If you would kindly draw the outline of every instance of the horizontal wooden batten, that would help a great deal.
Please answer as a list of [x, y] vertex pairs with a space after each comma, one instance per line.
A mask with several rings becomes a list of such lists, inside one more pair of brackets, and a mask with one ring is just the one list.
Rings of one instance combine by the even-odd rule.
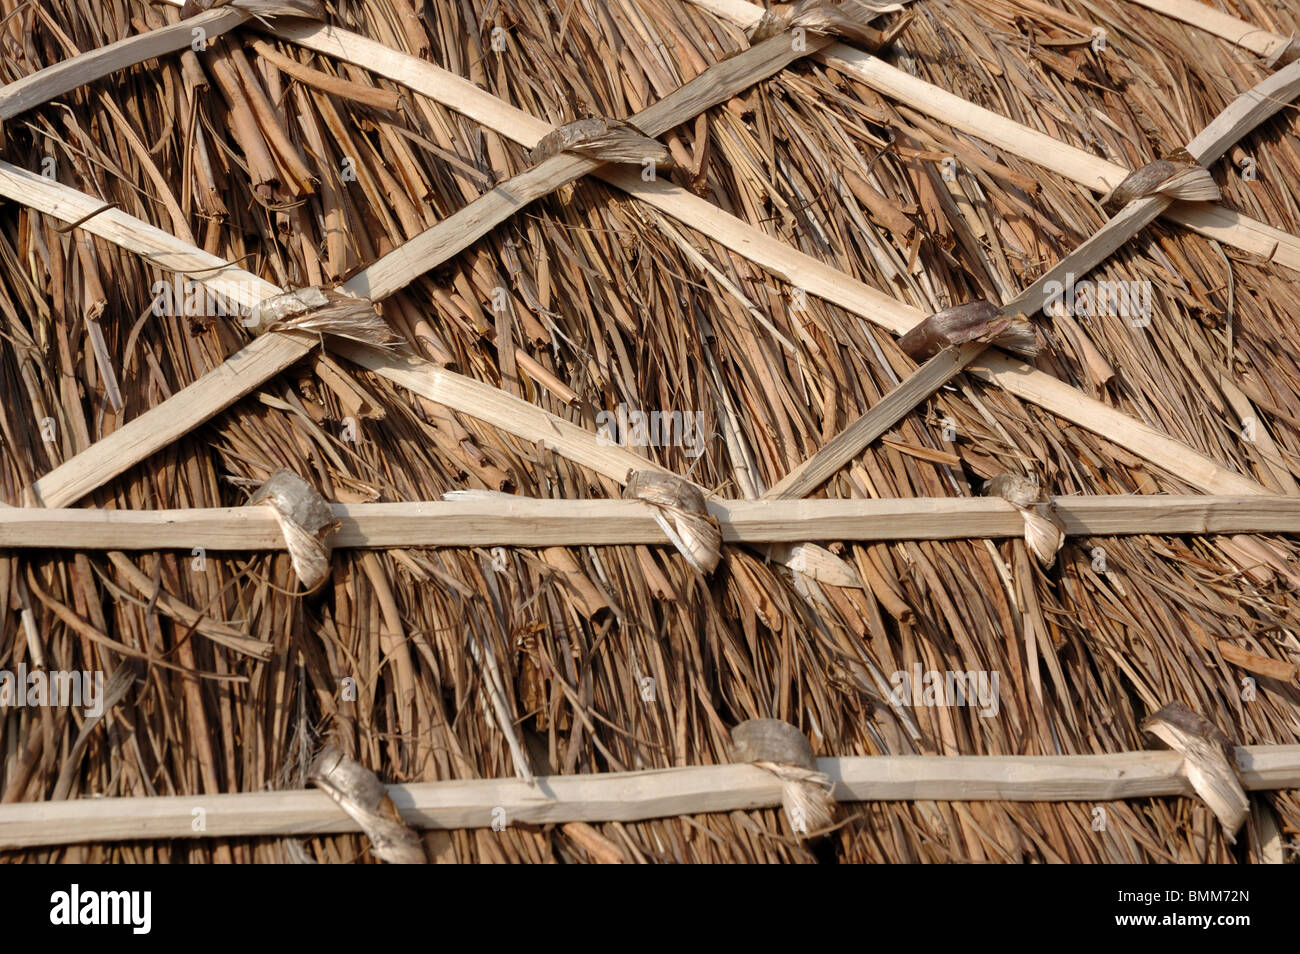
[[[552, 500], [493, 494], [475, 500], [333, 505], [341, 525], [332, 542], [342, 548], [499, 545], [525, 547], [669, 543], [646, 504], [627, 500]], [[906, 499], [709, 501], [710, 511], [718, 518], [725, 541], [746, 543], [845, 540], [949, 539], [1014, 537], [1023, 534], [1023, 517], [1009, 504], [998, 498], [910, 498]], [[45, 548], [134, 550], [203, 549], [240, 551], [284, 549], [283, 538], [269, 507], [253, 507], [147, 511], [17, 508], [0, 509], [0, 548]], [[1300, 498], [1163, 496], [1060, 496], [1054, 499], [1055, 512], [1069, 535], [1261, 533], [1300, 533]]]
[[[407, 824], [420, 829], [490, 828], [493, 824], [634, 821], [688, 814], [771, 808], [781, 804], [781, 782], [775, 775], [748, 763], [631, 772], [542, 777], [533, 785], [514, 779], [459, 780], [388, 786], [388, 792]], [[1099, 801], [1158, 796], [1190, 796], [1194, 792], [1182, 773], [1183, 755], [1172, 751], [1142, 751], [1103, 755], [1059, 756], [880, 756], [818, 759], [818, 768], [834, 782], [833, 797], [840, 802], [927, 800], [976, 801]], [[299, 790], [220, 795], [90, 799], [0, 805], [0, 848], [7, 849], [81, 842], [317, 834], [359, 831], [359, 826], [322, 791]], [[1278, 790], [1300, 786], [1300, 746], [1245, 746], [1237, 749], [1238, 772], [1246, 790]], [[194, 821], [201, 811], [205, 830], [196, 831]]]

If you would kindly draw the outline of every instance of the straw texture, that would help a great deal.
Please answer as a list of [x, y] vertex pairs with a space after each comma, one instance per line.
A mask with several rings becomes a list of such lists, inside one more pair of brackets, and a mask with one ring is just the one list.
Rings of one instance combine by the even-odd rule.
[[[728, 764], [735, 725], [776, 718], [804, 733], [815, 755], [1105, 755], [1150, 747], [1143, 720], [1178, 701], [1245, 747], [1299, 742], [1300, 582], [1294, 533], [1069, 536], [1045, 567], [1015, 530], [996, 539], [824, 541], [857, 585], [833, 586], [726, 539], [707, 577], [667, 542], [614, 546], [338, 548], [308, 597], [285, 551], [0, 549], [0, 669], [100, 670], [129, 684], [83, 739], [81, 707], [0, 706], [0, 801], [24, 803], [93, 796], [209, 796], [306, 788], [324, 743], [386, 784], [602, 773]], [[750, 44], [743, 25], [686, 0], [463, 0], [335, 3], [326, 21], [378, 43], [355, 65], [281, 38], [321, 27], [245, 24], [6, 118], [0, 159], [91, 197], [74, 219], [111, 206], [208, 255], [156, 261], [15, 200], [0, 209], [0, 502], [34, 508], [40, 478], [213, 370], [254, 340], [247, 312], [275, 290], [332, 288], [530, 167], [538, 139], [576, 120], [627, 120]], [[399, 353], [475, 380], [625, 449], [723, 500], [760, 499], [919, 369], [892, 331], [968, 301], [1008, 302], [1106, 224], [1099, 197], [1119, 179], [1087, 186], [880, 93], [810, 54], [661, 135], [653, 187], [640, 162], [603, 175], [690, 196], [878, 291], [897, 310], [879, 326], [753, 264], [727, 235], [699, 231], [591, 176], [560, 186], [375, 306]], [[1145, 314], [1089, 314], [1086, 297], [1032, 316], [1039, 351], [1027, 365], [1181, 443], [1189, 469], [1166, 468], [1008, 392], [1019, 364], [989, 354], [798, 494], [835, 499], [980, 497], [998, 474], [1031, 479], [1043, 496], [1197, 494], [1200, 460], [1259, 493], [1300, 497], [1300, 324], [1292, 269], [1163, 220], [1148, 225], [1087, 277], [1151, 293]], [[458, 489], [572, 500], [621, 498], [620, 480], [412, 390], [347, 358], [357, 349], [327, 337], [308, 346], [274, 331], [275, 370], [222, 411], [90, 492], [80, 504], [114, 511], [241, 507], [281, 468], [301, 477], [331, 505], [433, 501]], [[434, 861], [1245, 862], [1295, 854], [1300, 812], [1295, 790], [1255, 792], [1236, 842], [1200, 799], [1168, 795], [1112, 801], [843, 803], [822, 838], [797, 838], [777, 806], [660, 819], [427, 830], [401, 848]], [[915, 0], [903, 11], [854, 13], [881, 34], [910, 14], [908, 26], [876, 55], [898, 69], [1125, 171], [1168, 157], [1273, 69], [1249, 50], [1127, 0]], [[10, 83], [77, 55], [180, 20], [180, 10], [141, 3], [0, 0], [0, 82]], [[54, 861], [372, 861], [369, 841], [341, 825], [312, 836], [109, 842], [8, 850], [6, 859]], [[1300, 233], [1300, 150], [1294, 108], [1284, 107], [1209, 168], [1223, 207], [1293, 235]], [[443, 103], [384, 78], [410, 68], [396, 53], [433, 63], [535, 119], [525, 145]], [[893, 679], [919, 671], [998, 674], [997, 706], [929, 705]], [[1286, 8], [1245, 0], [1223, 9], [1280, 37], [1300, 24]], [[660, 427], [635, 428], [629, 414], [659, 412]]]

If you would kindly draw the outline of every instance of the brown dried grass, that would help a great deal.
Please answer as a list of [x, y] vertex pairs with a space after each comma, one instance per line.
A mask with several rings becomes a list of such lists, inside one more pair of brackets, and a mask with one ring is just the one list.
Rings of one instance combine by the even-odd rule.
[[[1017, 543], [943, 542], [842, 547], [869, 585], [864, 592], [816, 586], [731, 546], [707, 585], [669, 548], [509, 551], [505, 573], [481, 550], [338, 552], [321, 594], [298, 600], [287, 556], [207, 560], [202, 573], [182, 554], [0, 556], [0, 668], [31, 657], [16, 606], [30, 605], [50, 668], [113, 670], [127, 661], [90, 637], [99, 632], [176, 668], [136, 661], [137, 682], [75, 764], [72, 797], [259, 790], [304, 785], [312, 747], [327, 735], [388, 781], [504, 776], [514, 769], [468, 641], [477, 640], [499, 665], [535, 771], [572, 773], [724, 761], [728, 727], [750, 717], [784, 718], [808, 732], [817, 753], [1102, 753], [1143, 747], [1141, 718], [1174, 698], [1211, 717], [1241, 744], [1297, 742], [1296, 687], [1260, 678], [1257, 700], [1242, 701], [1242, 670], [1214, 648], [1225, 643], [1269, 659], [1300, 661], [1294, 542], [1271, 538], [1071, 539], [1048, 574]], [[546, 199], [384, 304], [384, 318], [420, 353], [591, 427], [600, 408], [702, 409], [716, 434], [698, 462], [676, 448], [646, 450], [659, 463], [729, 497], [763, 490], [796, 466], [915, 368], [889, 335], [813, 298], [797, 312], [789, 290], [714, 242], [589, 179]], [[194, 53], [149, 63], [10, 122], [5, 159], [32, 169], [52, 155], [60, 179], [283, 285], [338, 280], [528, 166], [521, 147], [409, 92], [394, 112], [300, 85], [257, 54], [247, 28]], [[927, 312], [1026, 285], [1105, 221], [1096, 201], [1076, 185], [937, 125], [816, 64], [804, 62], [663, 138], [678, 161], [674, 177], [738, 216]], [[1300, 469], [1300, 390], [1293, 276], [1163, 223], [1147, 230], [1093, 278], [1155, 281], [1157, 314], [1144, 331], [1117, 320], [1048, 324], [1037, 365], [1279, 491]], [[277, 468], [290, 467], [337, 500], [424, 500], [457, 488], [503, 489], [543, 497], [618, 496], [613, 482], [345, 364], [307, 362], [89, 498], [98, 507], [230, 506]], [[1252, 55], [1120, 0], [1060, 0], [1061, 12], [1013, 0], [915, 0], [915, 20], [889, 59], [977, 103], [1134, 167], [1184, 143], [1263, 69]], [[217, 364], [244, 340], [236, 321], [197, 326], [148, 314], [153, 282], [174, 278], [97, 239], [83, 257], [55, 221], [12, 205], [0, 210], [0, 499], [20, 505], [24, 486]], [[467, 861], [586, 861], [611, 851], [634, 861], [1236, 861], [1261, 857], [1256, 821], [1232, 849], [1205, 806], [1184, 798], [1111, 803], [1102, 833], [1088, 804], [925, 803], [853, 805], [820, 849], [799, 844], [774, 810], [569, 828], [428, 833], [431, 857]], [[442, 65], [549, 122], [631, 115], [745, 43], [743, 32], [680, 0], [377, 2], [336, 5], [334, 22]], [[999, 391], [962, 376], [821, 489], [832, 497], [970, 495], [998, 471], [1036, 473], [1054, 493], [1189, 492], [1181, 480]], [[0, 82], [175, 17], [138, 3], [0, 3]], [[0, 720], [0, 787], [4, 801], [49, 799], [78, 729], [67, 709], [12, 710]], [[1259, 164], [1256, 182], [1216, 169], [1227, 206], [1300, 232], [1300, 153], [1290, 108], [1242, 144]], [[1002, 673], [1002, 710], [991, 720], [964, 709], [907, 709], [917, 740], [868, 679], [864, 660], [881, 669], [991, 669]], [[298, 856], [284, 840], [89, 845], [8, 855], [16, 861], [274, 861]], [[265, 663], [216, 644], [177, 617], [161, 594], [271, 646]], [[1280, 446], [1289, 476], [1278, 477], [1238, 432], [1251, 412]], [[968, 163], [950, 184], [930, 157], [960, 144], [1010, 171], [995, 176]], [[391, 84], [276, 41], [280, 54], [353, 83], [391, 89]], [[88, 333], [97, 314], [126, 406], [113, 411]], [[304, 843], [321, 862], [364, 859], [365, 840], [349, 835]], [[1236, 15], [1284, 34], [1297, 29], [1295, 16], [1251, 0]], [[1255, 797], [1276, 810], [1293, 851], [1300, 817], [1294, 792]], [[513, 360], [518, 346], [578, 398], [546, 389]], [[958, 468], [901, 452], [899, 445], [956, 453]], [[512, 318], [499, 323], [488, 305], [497, 286], [509, 292]], [[1087, 24], [1106, 27], [1110, 54], [1089, 53]], [[492, 26], [508, 31], [507, 53], [487, 49]], [[746, 300], [696, 266], [702, 254]], [[1094, 546], [1105, 547], [1108, 573], [1092, 571]], [[343, 677], [356, 679], [356, 702], [340, 701]], [[357, 419], [358, 441], [340, 440], [346, 417]], [[640, 676], [655, 679], [655, 700], [642, 701]], [[355, 160], [357, 182], [340, 178], [343, 157]], [[941, 419], [952, 418], [959, 440], [942, 441]], [[797, 347], [791, 355], [754, 311]]]

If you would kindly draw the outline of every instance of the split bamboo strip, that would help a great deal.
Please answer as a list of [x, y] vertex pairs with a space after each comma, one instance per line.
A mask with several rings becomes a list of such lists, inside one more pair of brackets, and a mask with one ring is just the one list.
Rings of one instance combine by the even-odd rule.
[[[900, 335], [925, 318], [923, 313], [793, 248], [677, 186], [663, 181], [645, 182], [634, 172], [607, 166], [597, 176], [721, 243], [774, 275]], [[1094, 432], [1192, 483], [1208, 493], [1235, 494], [1268, 493], [1259, 483], [1231, 471], [1184, 444], [1011, 357], [990, 351], [972, 372], [1061, 417]], [[424, 61], [397, 52], [365, 38], [330, 27], [302, 23], [276, 26], [268, 32], [278, 37], [365, 67], [461, 113], [529, 148], [551, 129], [546, 123], [502, 101], [464, 79]], [[1214, 207], [1196, 214], [1215, 225], [1215, 237], [1225, 241], [1240, 217], [1236, 213]], [[1085, 160], [1111, 166], [1110, 178], [1092, 176], [1090, 187], [1103, 192], [1122, 180], [1129, 171], [1074, 149]], [[1260, 239], [1250, 247], [1261, 256], [1279, 248], [1278, 240]], [[931, 86], [967, 113], [976, 107]], [[1070, 149], [1043, 135], [1046, 145]], [[1300, 245], [1297, 241], [1296, 267], [1300, 268]], [[1004, 124], [1025, 128], [989, 113]], [[837, 43], [819, 55], [842, 48]]]
[[[32, 489], [43, 506], [60, 507], [68, 505], [186, 433], [294, 363], [311, 349], [314, 338], [277, 335], [255, 341], [208, 375], [39, 480]], [[377, 300], [389, 296], [426, 271], [449, 259], [532, 201], [601, 166], [600, 162], [562, 153], [508, 181], [356, 274], [343, 286], [348, 292]], [[649, 135], [657, 135], [725, 100], [820, 45], [816, 42], [797, 50], [788, 35], [782, 35], [716, 65], [634, 117], [634, 122]], [[13, 198], [60, 218], [70, 207], [82, 218], [98, 209], [88, 197], [0, 163], [0, 177], [7, 171], [17, 178], [38, 179], [47, 186], [32, 200], [25, 193], [11, 192]], [[86, 229], [111, 240], [132, 234], [125, 215], [108, 210], [83, 223]], [[236, 300], [248, 306], [281, 290], [250, 276]], [[216, 265], [219, 277], [227, 274], [221, 261], [171, 239], [179, 254], [192, 254], [196, 261], [206, 258], [197, 277], [206, 284], [208, 272]], [[122, 245], [158, 261], [147, 241]], [[228, 286], [212, 283], [213, 291], [228, 293]]]
[[314, 347], [318, 339], [308, 334], [276, 333], [262, 336], [187, 387], [106, 436], [35, 482], [31, 489], [38, 505], [46, 507], [66, 507], [181, 437], [297, 362]]
[[[614, 773], [546, 776], [533, 785], [513, 779], [477, 779], [390, 785], [386, 790], [407, 824], [418, 829], [490, 828], [503, 817], [506, 825], [612, 821], [626, 822], [681, 815], [769, 808], [782, 804], [782, 781], [774, 774], [750, 763]], [[839, 802], [930, 800], [951, 801], [1109, 801], [1160, 796], [1195, 796], [1183, 772], [1184, 756], [1174, 751], [1134, 751], [1108, 755], [1066, 756], [884, 756], [817, 759], [817, 769], [833, 781], [832, 796]], [[359, 826], [321, 790], [299, 790], [240, 794], [88, 799], [0, 805], [0, 848], [148, 839], [286, 836], [359, 831]], [[1244, 746], [1236, 749], [1240, 781], [1246, 790], [1267, 791], [1300, 786], [1300, 745]], [[199, 811], [204, 820], [203, 831], [194, 830]]]
[[[901, 334], [924, 317], [921, 313], [766, 235], [679, 188], [663, 182], [647, 183], [626, 170], [605, 169], [602, 178], [723, 242], [773, 272], [822, 297]], [[1263, 493], [1260, 485], [1233, 473], [1181, 443], [1013, 359], [997, 355], [983, 361], [983, 372], [1003, 387], [1056, 413], [1193, 482], [1208, 493]], [[280, 25], [270, 31], [277, 36], [364, 66], [464, 113], [525, 145], [533, 145], [551, 129], [546, 123], [510, 106], [453, 74], [354, 34], [308, 23]], [[72, 502], [56, 498], [55, 506]], [[86, 226], [93, 232], [94, 219]]]
[[[478, 240], [530, 204], [578, 178], [601, 169], [605, 162], [562, 151], [507, 181], [373, 263], [345, 285], [351, 292], [376, 300], [384, 299]], [[829, 40], [814, 40], [797, 49], [789, 34], [779, 35], [717, 64], [652, 105], [626, 120], [649, 137], [656, 137], [737, 94], [810, 52], [828, 45]]]
[[75, 189], [0, 160], [0, 195], [68, 223], [79, 223], [78, 227], [132, 252], [165, 270], [188, 275], [232, 303], [249, 308], [282, 291], [278, 287], [133, 216], [127, 214]]
[[[38, 480], [32, 488], [38, 503], [46, 507], [66, 507], [211, 417], [300, 359], [315, 343], [311, 336], [275, 335], [260, 338], [196, 382], [119, 429]], [[81, 228], [138, 254], [167, 271], [192, 275], [215, 293], [240, 306], [251, 307], [281, 291], [278, 287], [133, 217], [59, 183], [0, 161], [0, 193], [39, 211], [68, 222], [82, 222]]]
[[[1126, 177], [1130, 170], [1055, 139], [959, 97], [891, 66], [877, 57], [838, 42], [817, 54], [815, 58], [839, 71], [950, 126], [1068, 178], [1097, 193], [1106, 193]], [[1164, 215], [1191, 230], [1300, 272], [1300, 238], [1213, 203], [1174, 203]], [[762, 8], [744, 0], [688, 0], [694, 4], [738, 25], [749, 26], [761, 16]]]
[[[665, 544], [670, 542], [646, 504], [635, 500], [561, 500], [494, 494], [482, 498], [408, 503], [332, 504], [341, 528], [329, 539], [333, 548], [513, 546], [527, 548], [559, 546]], [[998, 497], [828, 500], [708, 500], [726, 542], [745, 543], [1013, 538], [1024, 534], [1023, 517], [1012, 505]], [[269, 507], [246, 507], [149, 511], [7, 508], [0, 512], [0, 548], [61, 548], [83, 550], [151, 550], [276, 551], [285, 549], [284, 535]], [[1055, 497], [1050, 506], [1067, 534], [1074, 536], [1173, 534], [1300, 533], [1300, 498], [1137, 495]]]
[[497, 388], [413, 356], [391, 354], [353, 342], [340, 341], [333, 344], [333, 350], [359, 366], [376, 373], [429, 400], [477, 418], [525, 440], [537, 442], [571, 460], [620, 483], [624, 483], [630, 470], [652, 470], [669, 473], [651, 461], [616, 444], [601, 443], [595, 434]]
[[209, 40], [231, 30], [249, 19], [250, 14], [228, 5], [207, 10], [193, 17], [146, 33], [133, 36], [62, 61], [0, 88], [0, 123], [74, 89], [108, 76], [120, 70], [191, 46], [197, 29]]
[[[986, 350], [982, 344], [973, 343], [938, 354], [877, 404], [766, 493], [765, 497], [797, 498], [805, 496]], [[1061, 287], [1092, 270], [1173, 204], [1173, 200], [1158, 193], [1130, 202], [1089, 239], [1049, 269], [1000, 310], [1007, 315], [1032, 315], [1044, 309]], [[1300, 61], [1270, 76], [1236, 98], [1186, 146], [1188, 154], [1204, 167], [1221, 157], [1232, 144], [1300, 94]]]
[[[1018, 310], [1031, 314], [1041, 310], [1052, 297], [1051, 285], [1062, 287], [1070, 275], [1081, 276], [1090, 271], [1148, 224], [1174, 204], [1174, 200], [1157, 193], [1130, 202], [1081, 246], [1046, 272], [1007, 306], [1008, 314]], [[1285, 107], [1300, 93], [1300, 61], [1266, 77], [1255, 86], [1238, 96], [1185, 147], [1187, 152], [1201, 167], [1210, 167], [1240, 138]]]
[[1183, 22], [1220, 37], [1267, 59], [1278, 54], [1290, 44], [1290, 38], [1282, 37], [1195, 0], [1130, 0], [1139, 5], [1158, 13]]
[[973, 341], [958, 348], [946, 349], [928, 360], [920, 369], [887, 394], [868, 411], [851, 423], [803, 463], [791, 471], [762, 496], [767, 499], [794, 499], [806, 497], [847, 463], [986, 350], [986, 345]]
[[1228, 470], [1224, 466], [1193, 450], [1185, 444], [1096, 401], [1080, 401], [1080, 392], [1050, 375], [1040, 372], [1021, 360], [989, 348], [969, 369], [975, 377], [994, 382], [1025, 400], [1050, 410], [1058, 415], [1100, 435], [1137, 455], [1162, 466], [1182, 480], [1211, 494], [1228, 495], [1273, 494], [1253, 480]]

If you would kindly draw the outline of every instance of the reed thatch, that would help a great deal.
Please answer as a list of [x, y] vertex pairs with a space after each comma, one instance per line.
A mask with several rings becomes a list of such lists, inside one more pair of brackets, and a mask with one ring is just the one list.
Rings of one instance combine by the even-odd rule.
[[[411, 356], [534, 405], [590, 433], [616, 408], [704, 413], [706, 444], [631, 449], [720, 499], [789, 495], [795, 470], [919, 369], [893, 333], [957, 304], [1010, 302], [1108, 222], [1101, 201], [1127, 171], [1177, 154], [1227, 106], [1286, 62], [1128, 0], [920, 0], [883, 12], [850, 0], [860, 30], [844, 41], [971, 104], [959, 116], [878, 90], [822, 35], [688, 121], [623, 130], [619, 149], [668, 148], [655, 184], [570, 151], [544, 160], [559, 170], [490, 231], [428, 272], [363, 288], [398, 341], [390, 357], [337, 338], [274, 332], [259, 340], [267, 381], [219, 379], [209, 400], [248, 394], [136, 463], [119, 449], [48, 484], [41, 479], [212, 370], [252, 341], [249, 328], [183, 291], [168, 315], [152, 307], [176, 283], [247, 272], [262, 282], [242, 300], [348, 279], [543, 159], [529, 152], [548, 131], [580, 119], [629, 119], [752, 44], [745, 31], [760, 11], [738, 0], [340, 0], [326, 5], [327, 22], [392, 50], [329, 56], [331, 37], [308, 24], [209, 10], [214, 35], [4, 117], [0, 159], [91, 197], [86, 212], [62, 214], [13, 174], [0, 213], [0, 501], [132, 511], [244, 506], [271, 475], [285, 468], [333, 502], [432, 501], [462, 489], [562, 500], [621, 498], [628, 477], [615, 450], [577, 462], [508, 403], [455, 382], [412, 391]], [[100, 726], [70, 708], [10, 708], [0, 718], [0, 802], [305, 789], [327, 741], [389, 783], [607, 772], [730, 762], [732, 727], [751, 718], [779, 718], [805, 733], [816, 755], [1105, 755], [1152, 747], [1142, 723], [1171, 701], [1185, 703], [1242, 747], [1299, 743], [1300, 575], [1293, 532], [1088, 536], [1071, 531], [1061, 549], [1040, 562], [1021, 539], [826, 540], [799, 560], [728, 541], [710, 577], [668, 545], [334, 548], [324, 583], [307, 595], [288, 553], [26, 548], [0, 551], [0, 665], [121, 673]], [[1300, 494], [1300, 323], [1293, 293], [1300, 263], [1300, 141], [1293, 107], [1280, 109], [1210, 166], [1220, 199], [1176, 206], [1104, 259], [1091, 278], [1153, 284], [1151, 322], [1033, 313], [1036, 378], [979, 341], [930, 359], [905, 400], [799, 496], [836, 499], [977, 497], [1000, 474], [1033, 478], [1045, 495]], [[1236, 843], [1201, 799], [1167, 796], [1105, 802], [888, 801], [842, 804], [828, 833], [806, 841], [772, 808], [631, 821], [516, 824], [423, 832], [423, 851], [436, 861], [1294, 861], [1300, 841], [1300, 804], [1295, 789], [1255, 793]], [[0, 0], [0, 82], [11, 83], [87, 51], [182, 21], [170, 3]], [[347, 835], [106, 842], [7, 852], [10, 861], [354, 861], [370, 857], [367, 838]], [[1000, 673], [999, 711], [891, 705], [877, 677], [913, 668]], [[104, 236], [120, 212], [232, 265], [207, 272], [132, 253]], [[800, 257], [782, 271], [727, 230], [741, 222], [843, 274], [842, 294]], [[1255, 0], [1216, 5], [1274, 38], [1294, 34], [1300, 14]], [[477, 87], [418, 92], [410, 59], [431, 63]], [[734, 218], [687, 224], [675, 211], [698, 199]], [[975, 106], [1020, 123], [1013, 146]], [[1106, 432], [1103, 405], [1139, 422]], [[1046, 393], [1048, 375], [1076, 390]]]

